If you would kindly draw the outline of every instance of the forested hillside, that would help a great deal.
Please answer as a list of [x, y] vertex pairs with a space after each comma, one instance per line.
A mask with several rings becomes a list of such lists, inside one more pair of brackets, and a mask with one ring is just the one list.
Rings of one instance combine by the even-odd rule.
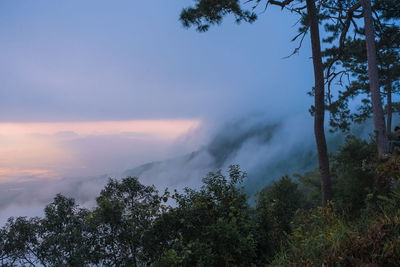
[[217, 171], [206, 176], [199, 190], [187, 188], [182, 192], [157, 191], [155, 187], [142, 185], [137, 178], [129, 177], [119, 180], [110, 180], [98, 197], [96, 207], [90, 210], [79, 207], [73, 199], [58, 195], [45, 209], [45, 218], [10, 218], [0, 231], [0, 259], [3, 266], [149, 266], [323, 266], [395, 266], [400, 260], [400, 190], [398, 180], [400, 176], [400, 155], [396, 154], [385, 162], [376, 158], [376, 145], [350, 136], [336, 154], [331, 158], [333, 198], [325, 209], [320, 208], [321, 197], [318, 171], [313, 171], [294, 177], [285, 176], [261, 190], [257, 195], [255, 204], [249, 202], [242, 183], [246, 180], [246, 174], [235, 164], [225, 172]]

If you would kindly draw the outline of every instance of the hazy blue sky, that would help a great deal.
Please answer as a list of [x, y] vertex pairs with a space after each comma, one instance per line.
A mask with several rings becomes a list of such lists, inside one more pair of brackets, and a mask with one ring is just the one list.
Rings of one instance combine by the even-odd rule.
[[200, 34], [193, 29], [184, 29], [178, 19], [181, 9], [191, 4], [189, 0], [178, 1], [154, 0], [139, 1], [133, 0], [70, 0], [66, 1], [34, 0], [1, 0], [0, 5], [0, 120], [12, 122], [21, 121], [70, 121], [160, 119], [228, 119], [250, 111], [262, 111], [274, 116], [292, 111], [305, 112], [313, 99], [304, 94], [313, 85], [309, 46], [307, 40], [299, 55], [286, 60], [281, 58], [290, 54], [297, 44], [289, 42], [297, 31], [296, 17], [276, 8], [268, 9], [254, 25], [245, 24], [237, 25], [230, 19], [225, 20], [223, 25], [211, 28], [209, 32]]

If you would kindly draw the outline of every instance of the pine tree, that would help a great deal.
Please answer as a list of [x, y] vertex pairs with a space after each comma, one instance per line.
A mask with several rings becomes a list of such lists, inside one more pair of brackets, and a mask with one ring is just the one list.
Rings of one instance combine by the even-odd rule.
[[[284, 0], [280, 1], [272, 0], [267, 0], [265, 6], [272, 5], [276, 5], [282, 8], [298, 14], [308, 21], [300, 35], [305, 35], [310, 29], [313, 60], [315, 82], [314, 91], [314, 98], [315, 102], [314, 111], [314, 131], [317, 147], [321, 179], [322, 205], [325, 207], [329, 199], [331, 199], [331, 191], [329, 165], [328, 154], [326, 142], [324, 126], [325, 110], [325, 104], [324, 100], [325, 92], [323, 68], [320, 44], [319, 29], [319, 12], [316, 6], [316, 0], [307, 0], [305, 7], [302, 0]], [[242, 8], [239, 0], [195, 0], [195, 6], [183, 9], [181, 16], [181, 20], [185, 27], [196, 26], [198, 31], [207, 31], [211, 25], [217, 24], [221, 23], [223, 17], [229, 14], [233, 14], [237, 22], [243, 21], [250, 22], [256, 21], [257, 17], [254, 12]], [[248, 1], [255, 3], [255, 7], [261, 4], [261, 0]]]
[[[332, 34], [323, 41], [331, 44], [334, 40], [338, 40], [338, 45], [326, 49], [323, 54], [327, 59], [325, 63], [328, 88], [327, 100], [331, 118], [330, 123], [334, 129], [348, 130], [351, 121], [360, 122], [373, 115], [379, 154], [382, 155], [388, 152], [388, 142], [387, 135], [390, 131], [393, 108], [392, 101], [392, 94], [397, 93], [399, 89], [398, 83], [400, 76], [399, 69], [400, 49], [400, 30], [393, 20], [399, 18], [399, 12], [394, 12], [400, 5], [394, 1], [375, 0], [372, 8], [369, 1], [329, 1], [329, 15], [325, 17], [329, 20], [325, 27]], [[349, 109], [349, 100], [358, 96], [365, 97], [356, 111]], [[331, 91], [331, 86], [335, 80], [339, 82], [339, 91], [336, 95], [338, 99], [334, 100]], [[385, 122], [381, 96], [381, 87], [386, 99], [387, 128]], [[359, 26], [363, 23], [356, 19], [364, 19], [364, 28]], [[353, 36], [349, 36], [350, 27], [353, 31]], [[378, 40], [375, 42], [375, 35]]]

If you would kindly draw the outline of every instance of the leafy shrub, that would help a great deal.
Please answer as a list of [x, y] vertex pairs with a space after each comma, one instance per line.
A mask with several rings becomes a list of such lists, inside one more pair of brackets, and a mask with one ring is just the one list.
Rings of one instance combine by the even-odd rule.
[[379, 209], [376, 211], [366, 210], [364, 211], [369, 218], [369, 223], [365, 223], [362, 217], [359, 218], [354, 231], [350, 233], [343, 239], [329, 256], [328, 261], [331, 265], [336, 264], [341, 264], [341, 266], [397, 266], [400, 261], [400, 190], [394, 190], [387, 196], [378, 196], [378, 200], [375, 206]]
[[[172, 197], [177, 203], [176, 207], [172, 208], [161, 217], [154, 229], [162, 230], [160, 225], [170, 225], [169, 232], [161, 235], [169, 240], [159, 240], [154, 243], [161, 243], [166, 244], [160, 262], [164, 265], [195, 266], [249, 266], [255, 262], [256, 255], [255, 250], [255, 241], [252, 231], [250, 217], [250, 208], [247, 202], [247, 197], [240, 185], [246, 175], [240, 171], [238, 166], [234, 165], [229, 168], [228, 177], [224, 176], [221, 171], [210, 173], [203, 180], [203, 185], [198, 191], [188, 188], [182, 193], [175, 193]], [[157, 237], [157, 232], [152, 235]]]
[[368, 142], [357, 138], [353, 136], [348, 136], [345, 141], [344, 145], [340, 147], [337, 154], [333, 156], [331, 161], [332, 171], [333, 200], [337, 209], [346, 211], [349, 214], [355, 215], [361, 208], [365, 207], [365, 199], [367, 195], [373, 191], [375, 185], [374, 180], [376, 175], [375, 168], [377, 161], [376, 145], [372, 142]]
[[289, 247], [287, 252], [283, 254], [281, 253], [273, 263], [274, 265], [278, 261], [282, 261], [281, 257], [284, 255], [286, 259], [286, 266], [320, 266], [326, 262], [326, 258], [333, 250], [335, 246], [345, 234], [347, 230], [347, 228], [338, 214], [334, 210], [331, 202], [328, 207], [324, 209], [319, 207], [311, 210], [300, 210], [296, 215], [292, 224], [292, 233], [289, 237]]
[[376, 168], [377, 175], [380, 188], [384, 191], [390, 191], [390, 189], [397, 185], [399, 180], [400, 180], [400, 155], [397, 153], [391, 157], [387, 160], [378, 164]]
[[96, 248], [92, 254], [96, 256], [95, 260], [104, 265], [114, 265], [135, 266], [149, 262], [150, 257], [149, 252], [146, 248], [144, 240], [147, 234], [152, 228], [155, 218], [159, 216], [163, 209], [163, 200], [164, 196], [160, 196], [154, 186], [146, 186], [141, 184], [136, 177], [128, 177], [119, 181], [111, 179], [102, 191], [97, 199], [98, 208], [94, 209], [88, 221], [93, 233], [96, 237], [93, 241], [92, 247]]
[[276, 181], [259, 192], [256, 207], [256, 215], [257, 243], [258, 255], [264, 257], [264, 261], [268, 262], [285, 244], [287, 234], [290, 234], [291, 230], [291, 222], [296, 211], [303, 206], [303, 196], [298, 188], [298, 184], [294, 182], [287, 176], [283, 176], [280, 180]]
[[[331, 178], [334, 208], [348, 215], [357, 216], [359, 211], [366, 206], [365, 200], [366, 196], [374, 191], [376, 187], [376, 180], [377, 174], [376, 170], [378, 162], [376, 146], [372, 141], [368, 142], [360, 139], [354, 136], [347, 136], [343, 145], [339, 147], [338, 152], [330, 157], [331, 173]], [[297, 174], [293, 175], [300, 181], [299, 189], [304, 195], [306, 207], [311, 208], [319, 206], [321, 202], [321, 191], [319, 170], [315, 169], [304, 174]]]
[[327, 261], [328, 265], [340, 264], [340, 266], [397, 266], [400, 261], [400, 220], [398, 216], [392, 218], [388, 217], [380, 217], [377, 221], [361, 232], [354, 232], [349, 234], [335, 247], [333, 252], [328, 256]]
[[288, 249], [279, 252], [270, 266], [324, 266], [368, 266], [397, 266], [400, 259], [400, 190], [394, 190], [387, 196], [378, 196], [375, 205], [379, 210], [372, 210], [368, 208], [360, 210], [360, 216], [355, 220], [348, 220], [335, 211], [333, 207], [332, 202], [327, 209], [318, 208], [310, 210], [300, 210], [296, 215], [292, 225], [293, 229], [292, 233], [289, 237], [289, 244]]

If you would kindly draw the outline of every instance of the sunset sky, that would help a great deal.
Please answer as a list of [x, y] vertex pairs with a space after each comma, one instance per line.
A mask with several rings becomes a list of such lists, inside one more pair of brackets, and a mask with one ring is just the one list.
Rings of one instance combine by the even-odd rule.
[[[128, 168], [134, 164], [145, 163], [145, 160], [153, 160], [148, 157], [150, 152], [160, 155], [167, 155], [164, 150], [181, 136], [191, 130], [195, 130], [199, 125], [199, 121], [181, 120], [138, 120], [134, 121], [107, 121], [85, 122], [46, 122], [36, 123], [32, 122], [0, 123], [0, 183], [13, 181], [18, 182], [30, 181], [34, 179], [53, 179], [68, 176], [98, 175], [107, 173], [111, 174], [119, 168]], [[121, 156], [126, 157], [121, 160]], [[115, 164], [119, 159], [119, 164]]]
[[[165, 159], [189, 152], [202, 145], [201, 141], [187, 142], [187, 136], [197, 129], [219, 127], [225, 122], [253, 114], [264, 114], [272, 120], [282, 118], [290, 112], [306, 113], [312, 99], [305, 94], [312, 86], [312, 71], [307, 39], [301, 54], [283, 60], [298, 44], [289, 42], [297, 32], [296, 18], [275, 8], [260, 14], [260, 20], [253, 25], [244, 24], [236, 25], [231, 18], [202, 35], [193, 29], [184, 29], [178, 19], [181, 8], [191, 5], [191, 1], [74, 0], [62, 1], [38, 0], [1, 0], [0, 5], [0, 137], [0, 182], [21, 181], [114, 173], [149, 161]], [[184, 148], [178, 143], [186, 139]]]

